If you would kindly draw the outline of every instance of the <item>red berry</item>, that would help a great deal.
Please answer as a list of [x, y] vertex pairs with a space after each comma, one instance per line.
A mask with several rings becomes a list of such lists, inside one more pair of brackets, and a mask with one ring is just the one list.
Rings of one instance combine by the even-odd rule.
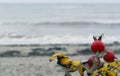
[[107, 51], [103, 57], [103, 58], [106, 62], [110, 62], [114, 61], [115, 57], [114, 53], [111, 51]]
[[[93, 55], [89, 57], [88, 60], [88, 64], [91, 68], [92, 67], [94, 63], [94, 59], [97, 57], [94, 55]], [[100, 60], [98, 60], [98, 66], [100, 64]]]
[[99, 53], [104, 51], [105, 47], [104, 43], [103, 42], [99, 40], [95, 40], [91, 45], [91, 49], [95, 54], [98, 50]]

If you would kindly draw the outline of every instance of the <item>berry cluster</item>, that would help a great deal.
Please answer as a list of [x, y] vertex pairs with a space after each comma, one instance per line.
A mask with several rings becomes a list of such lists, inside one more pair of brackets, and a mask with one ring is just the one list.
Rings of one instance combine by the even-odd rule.
[[[95, 55], [90, 56], [88, 59], [89, 62], [88, 63], [89, 66], [92, 67], [94, 63], [93, 59], [94, 61], [95, 57], [98, 61], [98, 65], [99, 65], [101, 61], [100, 62], [100, 58], [103, 58], [104, 61], [109, 62], [113, 62], [115, 59], [115, 54], [111, 51], [105, 51], [105, 45], [102, 41], [102, 34], [98, 39], [95, 37], [93, 37], [94, 41], [91, 45], [91, 47], [90, 48], [93, 53], [95, 53]], [[101, 55], [102, 52], [102, 56], [98, 56]]]

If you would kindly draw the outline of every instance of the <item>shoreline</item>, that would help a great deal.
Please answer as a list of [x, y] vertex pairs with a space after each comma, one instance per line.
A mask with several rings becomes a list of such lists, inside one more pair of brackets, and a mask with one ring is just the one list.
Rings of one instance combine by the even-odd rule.
[[[90, 48], [90, 44], [42, 44], [44, 45], [40, 44], [31, 44], [27, 45], [27, 44], [25, 45], [0, 45], [0, 57], [23, 57], [38, 56], [50, 56], [54, 53], [59, 52], [61, 52], [68, 55], [68, 56], [72, 56], [85, 55], [89, 55], [93, 54], [93, 53]], [[120, 55], [120, 44], [117, 42], [116, 42], [109, 44], [105, 44], [106, 47], [105, 50], [110, 50], [114, 52], [114, 53], [118, 55], [119, 53]]]
[[[41, 46], [46, 45], [44, 46], [51, 45], [74, 45], [72, 46], [76, 45], [74, 46], [78, 45], [82, 46], [80, 45], [85, 46], [91, 45], [91, 43], [53, 43], [55, 44], [50, 43], [48, 44], [0, 44], [0, 46], [39, 46], [43, 45]], [[105, 43], [106, 47], [107, 46], [120, 45], [120, 42], [119, 41], [115, 41], [110, 43]]]

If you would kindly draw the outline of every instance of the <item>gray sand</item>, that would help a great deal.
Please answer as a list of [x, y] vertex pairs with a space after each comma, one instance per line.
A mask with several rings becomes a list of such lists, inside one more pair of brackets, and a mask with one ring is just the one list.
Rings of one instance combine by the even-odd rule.
[[[56, 64], [56, 60], [52, 62], [49, 62], [49, 57], [51, 56], [32, 56], [28, 57], [0, 57], [0, 76], [64, 76], [64, 73], [62, 68]], [[43, 46], [43, 45], [41, 46], [0, 46], [0, 53], [2, 53], [6, 51], [13, 50], [18, 50], [22, 52], [22, 54], [26, 55], [28, 53], [32, 50], [30, 49], [37, 48], [48, 48], [53, 47], [53, 45], [49, 45]], [[71, 46], [60, 45], [58, 46], [67, 48], [67, 51], [60, 51], [65, 53], [67, 54], [73, 53], [76, 51], [74, 50], [79, 50], [87, 48], [89, 48], [89, 46], [84, 46], [74, 45], [76, 46], [71, 45]], [[68, 56], [72, 59], [81, 61], [85, 61], [88, 57], [90, 55], [81, 55], [81, 54], [77, 56]], [[113, 46], [111, 47], [107, 47], [107, 49], [113, 49], [120, 48], [119, 46]], [[73, 76], [79, 76], [78, 72], [73, 72], [75, 73], [72, 73]], [[118, 59], [120, 57], [119, 54], [117, 55]], [[54, 47], [56, 46], [55, 44]]]

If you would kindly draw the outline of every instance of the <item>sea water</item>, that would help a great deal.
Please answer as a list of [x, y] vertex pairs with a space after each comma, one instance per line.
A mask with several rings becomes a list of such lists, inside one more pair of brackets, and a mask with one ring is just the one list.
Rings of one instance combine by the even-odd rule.
[[93, 35], [98, 36], [104, 33], [103, 41], [107, 43], [111, 43], [115, 41], [119, 41], [120, 39], [120, 4], [98, 4], [100, 3], [94, 4], [67, 4], [51, 3], [29, 4], [14, 4], [10, 3], [12, 4], [0, 4], [0, 44], [75, 44], [90, 43], [93, 41], [92, 37]]

